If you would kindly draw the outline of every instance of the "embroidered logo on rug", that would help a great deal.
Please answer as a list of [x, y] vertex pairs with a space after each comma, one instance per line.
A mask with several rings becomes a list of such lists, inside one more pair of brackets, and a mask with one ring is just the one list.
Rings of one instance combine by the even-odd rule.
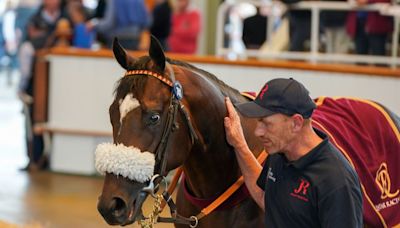
[[297, 198], [306, 202], [308, 202], [308, 198], [306, 197], [308, 189], [310, 186], [310, 182], [304, 179], [300, 179], [300, 183], [298, 187], [294, 189], [292, 193], [290, 193], [291, 196]]
[[376, 174], [375, 181], [381, 191], [381, 200], [389, 198], [388, 200], [375, 205], [375, 208], [379, 211], [383, 209], [391, 207], [400, 203], [400, 197], [398, 197], [400, 191], [398, 188], [396, 192], [391, 192], [391, 180], [389, 174], [388, 168], [386, 163], [385, 162], [380, 165], [380, 167]]

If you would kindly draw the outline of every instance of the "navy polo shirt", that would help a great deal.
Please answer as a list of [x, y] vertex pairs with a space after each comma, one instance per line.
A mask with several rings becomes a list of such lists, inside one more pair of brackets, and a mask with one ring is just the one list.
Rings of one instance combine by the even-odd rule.
[[314, 129], [323, 140], [320, 144], [304, 156], [297, 160], [292, 162], [288, 161], [282, 153], [274, 154], [269, 156], [257, 181], [257, 185], [265, 191], [265, 203], [266, 227], [303, 227], [307, 228], [314, 227], [362, 227], [363, 222], [362, 207], [362, 195], [359, 180], [355, 171], [343, 155], [329, 141], [327, 136], [320, 131]]

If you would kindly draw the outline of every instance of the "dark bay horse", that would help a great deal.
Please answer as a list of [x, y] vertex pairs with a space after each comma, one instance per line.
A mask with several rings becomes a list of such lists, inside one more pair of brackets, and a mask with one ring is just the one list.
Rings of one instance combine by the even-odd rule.
[[[241, 175], [233, 149], [226, 142], [223, 120], [226, 115], [224, 97], [229, 96], [233, 103], [247, 101], [238, 91], [228, 86], [211, 74], [186, 63], [166, 58], [162, 49], [158, 42], [152, 38], [148, 56], [137, 58], [128, 55], [115, 39], [113, 47], [114, 55], [120, 65], [126, 70], [126, 74], [118, 83], [114, 100], [109, 109], [110, 118], [113, 129], [113, 143], [99, 145], [96, 151], [96, 168], [106, 175], [102, 192], [98, 204], [98, 210], [110, 225], [126, 225], [143, 219], [141, 208], [145, 198], [157, 188], [155, 180], [179, 166], [183, 166], [184, 178], [178, 190], [176, 202], [177, 213], [187, 219], [200, 213], [201, 209], [205, 207], [232, 185]], [[326, 133], [330, 139], [346, 157], [356, 170], [361, 180], [363, 193], [364, 223], [369, 227], [400, 227], [400, 138], [400, 119], [382, 106], [371, 101], [345, 98], [316, 98], [317, 107], [312, 116], [313, 126]], [[198, 221], [198, 227], [264, 227], [264, 214], [242, 187], [216, 210]], [[241, 117], [244, 132], [250, 148], [256, 157], [262, 153], [263, 147], [253, 135], [256, 120]], [[190, 222], [183, 225], [178, 222], [177, 227], [184, 227], [196, 225], [197, 220], [180, 220]]]
[[[96, 167], [106, 174], [103, 190], [98, 203], [98, 209], [108, 224], [116, 225], [127, 225], [141, 218], [141, 205], [145, 197], [141, 194], [154, 173], [164, 175], [179, 166], [183, 167], [186, 190], [197, 199], [212, 199], [217, 197], [238, 179], [241, 174], [233, 149], [226, 142], [223, 122], [226, 112], [224, 97], [229, 96], [233, 102], [243, 102], [247, 100], [238, 91], [228, 86], [213, 75], [186, 63], [166, 58], [158, 41], [152, 38], [148, 56], [137, 58], [130, 57], [115, 39], [113, 51], [118, 62], [128, 73], [121, 78], [116, 89], [115, 99], [108, 110], [113, 129], [113, 144], [100, 145], [96, 152]], [[198, 221], [198, 227], [263, 227], [264, 213], [249, 196], [231, 206], [214, 212]], [[183, 188], [178, 188], [176, 205], [178, 214], [187, 217], [199, 214], [200, 208], [185, 199]], [[258, 156], [263, 150], [262, 146], [252, 135], [256, 124], [255, 120], [242, 118], [244, 133], [253, 152]], [[178, 101], [173, 98], [183, 90], [182, 99]], [[179, 82], [180, 86], [174, 86], [172, 82]]]

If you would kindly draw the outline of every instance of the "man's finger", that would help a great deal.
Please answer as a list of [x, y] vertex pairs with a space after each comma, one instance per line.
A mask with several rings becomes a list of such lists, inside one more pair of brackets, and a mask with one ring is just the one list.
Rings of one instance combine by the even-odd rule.
[[230, 127], [231, 125], [231, 123], [229, 117], [225, 117], [224, 120], [224, 124], [226, 127]]
[[230, 97], [226, 97], [225, 100], [226, 105], [228, 113], [228, 116], [232, 116], [233, 114], [234, 108], [232, 103], [229, 98]]
[[235, 121], [239, 119], [239, 117], [230, 99], [228, 98], [230, 97], [226, 97], [226, 104], [228, 113], [228, 117], [229, 117], [233, 120], [231, 121]]

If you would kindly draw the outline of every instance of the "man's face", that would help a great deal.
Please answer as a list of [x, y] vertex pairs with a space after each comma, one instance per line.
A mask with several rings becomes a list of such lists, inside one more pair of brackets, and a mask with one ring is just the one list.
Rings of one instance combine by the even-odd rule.
[[61, 1], [59, 0], [44, 0], [43, 2], [44, 8], [45, 8], [50, 11], [56, 11], [60, 9]]
[[278, 152], [284, 152], [288, 150], [288, 147], [295, 135], [292, 130], [293, 126], [292, 122], [291, 117], [281, 114], [275, 114], [270, 116], [258, 119], [257, 124], [255, 131], [255, 135], [260, 138], [261, 142], [262, 142], [264, 147], [269, 154], [274, 154]]
[[189, 0], [177, 0], [177, 8], [179, 12], [181, 12], [185, 11], [189, 4]]

